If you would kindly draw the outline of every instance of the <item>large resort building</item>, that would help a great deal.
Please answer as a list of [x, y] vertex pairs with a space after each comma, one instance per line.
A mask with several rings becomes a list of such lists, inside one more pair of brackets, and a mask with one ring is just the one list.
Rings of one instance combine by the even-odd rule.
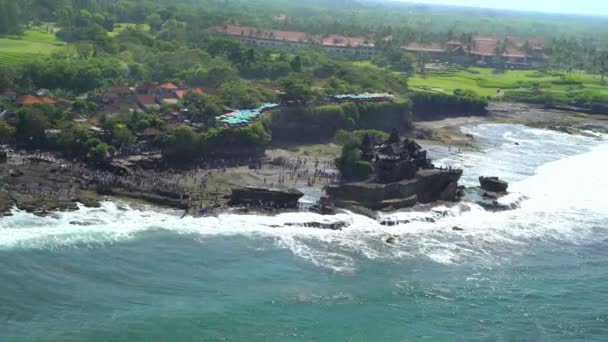
[[[434, 43], [412, 43], [402, 46], [402, 50], [415, 54], [424, 54], [431, 60], [444, 62], [463, 63], [469, 58], [473, 58], [475, 63], [481, 66], [493, 66], [496, 62], [496, 57], [500, 56], [507, 66], [513, 68], [528, 68], [537, 67], [545, 63], [549, 57], [545, 54], [543, 44], [538, 40], [513, 37], [475, 36], [468, 45], [455, 39], [444, 44]], [[315, 36], [305, 32], [270, 29], [260, 29], [248, 26], [230, 25], [225, 25], [212, 28], [215, 30], [226, 35], [239, 39], [249, 44], [264, 48], [294, 48], [306, 45], [315, 45], [321, 47], [330, 54], [361, 60], [371, 59], [378, 51], [373, 39], [366, 37], [349, 37], [335, 34], [327, 36]]]
[[272, 29], [262, 30], [253, 27], [233, 25], [225, 25], [220, 27], [214, 27], [215, 30], [229, 36], [237, 38], [249, 44], [264, 48], [295, 48], [307, 45], [315, 45], [320, 46], [329, 53], [335, 55], [340, 55], [357, 59], [370, 59], [378, 52], [372, 40], [362, 37], [348, 37], [336, 34], [323, 37], [321, 36], [314, 36], [304, 32], [276, 30]]

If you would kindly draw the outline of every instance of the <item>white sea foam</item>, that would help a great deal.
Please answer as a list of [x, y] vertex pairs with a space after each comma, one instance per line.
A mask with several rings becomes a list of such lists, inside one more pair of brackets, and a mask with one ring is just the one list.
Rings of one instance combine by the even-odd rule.
[[[101, 208], [94, 209], [81, 207], [78, 211], [56, 214], [51, 217], [39, 217], [15, 210], [14, 216], [0, 219], [0, 248], [55, 248], [97, 246], [133, 239], [143, 232], [160, 229], [194, 237], [204, 240], [223, 235], [258, 236], [269, 237], [277, 248], [283, 248], [319, 267], [342, 272], [351, 272], [357, 268], [357, 258], [388, 260], [399, 260], [414, 257], [425, 257], [435, 262], [447, 264], [457, 264], [473, 260], [490, 263], [498, 262], [507, 250], [511, 255], [525, 252], [531, 241], [555, 239], [581, 243], [592, 240], [598, 232], [608, 238], [608, 228], [599, 224], [608, 222], [608, 203], [603, 196], [608, 186], [605, 170], [608, 166], [608, 145], [599, 143], [591, 138], [574, 138], [554, 132], [544, 133], [515, 126], [506, 138], [515, 139], [517, 135], [538, 135], [548, 139], [548, 144], [555, 147], [559, 144], [584, 143], [589, 152], [553, 161], [536, 168], [535, 174], [510, 185], [513, 194], [501, 200], [508, 202], [521, 201], [521, 208], [512, 211], [496, 213], [487, 212], [474, 203], [462, 203], [437, 207], [430, 211], [410, 211], [382, 215], [378, 221], [350, 213], [326, 216], [310, 213], [293, 213], [269, 216], [227, 214], [206, 218], [181, 217], [179, 212], [148, 207], [133, 209], [124, 204], [105, 202]], [[348, 226], [340, 232], [306, 227], [309, 222], [335, 223], [344, 221]], [[476, 165], [496, 161], [491, 148], [486, 154], [479, 153], [474, 156]], [[510, 154], [501, 161], [514, 169], [518, 168], [516, 156]], [[534, 158], [534, 149], [520, 149], [519, 159]], [[380, 225], [383, 220], [403, 222], [394, 226]], [[385, 243], [387, 236], [397, 236], [396, 244]], [[482, 127], [479, 131], [492, 132], [492, 128]], [[561, 158], [560, 151], [556, 148], [555, 153]], [[457, 226], [464, 231], [451, 230]]]

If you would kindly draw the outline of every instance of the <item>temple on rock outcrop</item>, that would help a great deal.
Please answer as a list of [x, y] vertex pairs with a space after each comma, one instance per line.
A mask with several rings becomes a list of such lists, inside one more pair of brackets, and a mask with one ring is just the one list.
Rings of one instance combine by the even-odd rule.
[[400, 138], [398, 132], [394, 130], [387, 141], [378, 144], [371, 135], [365, 135], [360, 146], [362, 162], [370, 165], [370, 174], [364, 181], [352, 182], [345, 181], [341, 184], [328, 186], [326, 190], [329, 201], [338, 207], [356, 210], [357, 206], [375, 210], [394, 210], [413, 206], [417, 203], [428, 203], [438, 201], [456, 201], [463, 195], [458, 186], [458, 181], [462, 175], [462, 170], [449, 168], [436, 168], [428, 157], [426, 152], [413, 140]]
[[377, 144], [371, 136], [367, 134], [364, 136], [361, 146], [362, 158], [371, 164], [372, 168], [373, 181], [384, 184], [414, 178], [419, 169], [431, 169], [435, 167], [427, 156], [427, 152], [423, 150], [421, 146], [414, 141], [407, 138], [403, 140], [400, 139], [398, 132], [394, 130], [387, 141]]

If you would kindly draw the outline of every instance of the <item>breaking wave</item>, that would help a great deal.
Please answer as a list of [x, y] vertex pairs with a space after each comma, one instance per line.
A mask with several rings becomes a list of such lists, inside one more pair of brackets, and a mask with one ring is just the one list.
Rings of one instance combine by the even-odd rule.
[[[472, 202], [438, 206], [428, 210], [413, 210], [380, 215], [378, 221], [348, 212], [328, 217], [310, 213], [291, 213], [274, 216], [224, 214], [205, 218], [182, 217], [180, 212], [149, 207], [134, 208], [124, 203], [106, 202], [99, 208], [81, 208], [76, 212], [57, 213], [48, 217], [41, 217], [15, 210], [13, 216], [0, 219], [0, 249], [29, 248], [96, 248], [134, 239], [142, 234], [158, 231], [166, 231], [206, 241], [225, 235], [264, 239], [271, 242], [273, 247], [290, 250], [293, 254], [321, 268], [341, 272], [351, 272], [357, 269], [358, 258], [392, 260], [420, 257], [442, 264], [459, 264], [467, 262], [479, 262], [492, 265], [511, 257], [526, 253], [531, 245], [565, 240], [577, 244], [608, 237], [608, 204], [603, 193], [608, 187], [605, 170], [608, 166], [608, 144], [589, 138], [575, 138], [552, 132], [547, 133], [516, 126], [508, 126], [510, 130], [502, 135], [506, 141], [543, 139], [553, 150], [553, 161], [545, 162], [550, 153], [545, 151], [539, 165], [525, 177], [521, 176], [530, 168], [532, 158], [538, 159], [535, 145], [515, 152], [505, 147], [501, 141], [482, 152], [460, 155], [454, 161], [465, 159], [473, 160], [481, 169], [464, 170], [473, 174], [487, 172], [484, 167], [496, 161], [496, 154], [502, 153], [499, 168], [514, 169], [509, 175], [512, 194], [500, 200], [506, 203], [514, 203], [517, 209], [511, 211], [491, 213]], [[485, 125], [469, 129], [481, 137], [496, 133], [497, 129], [505, 130], [505, 126]], [[340, 224], [345, 227], [339, 231], [317, 229], [310, 226], [310, 221], [325, 225]], [[578, 151], [582, 149], [590, 151], [579, 155], [572, 152], [573, 141], [580, 145]], [[393, 244], [385, 242], [388, 236], [394, 236]]]

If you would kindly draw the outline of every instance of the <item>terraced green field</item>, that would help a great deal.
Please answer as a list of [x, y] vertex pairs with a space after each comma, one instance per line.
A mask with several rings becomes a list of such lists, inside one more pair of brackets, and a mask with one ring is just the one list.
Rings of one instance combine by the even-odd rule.
[[26, 30], [21, 36], [12, 36], [0, 38], [0, 64], [7, 65], [14, 65], [26, 62], [44, 55], [48, 55], [55, 51], [63, 48], [65, 44], [57, 39], [54, 34], [35, 28]]
[[514, 70], [496, 74], [493, 69], [485, 68], [469, 68], [465, 70], [453, 71], [439, 71], [429, 72], [426, 76], [416, 75], [407, 81], [411, 89], [451, 93], [456, 89], [471, 90], [482, 96], [496, 96], [498, 88], [507, 91], [527, 91], [536, 86], [545, 92], [559, 94], [585, 91], [600, 95], [608, 96], [608, 85], [602, 84], [600, 76], [579, 72], [575, 72], [570, 75], [562, 75], [555, 73], [544, 73], [532, 70]]

